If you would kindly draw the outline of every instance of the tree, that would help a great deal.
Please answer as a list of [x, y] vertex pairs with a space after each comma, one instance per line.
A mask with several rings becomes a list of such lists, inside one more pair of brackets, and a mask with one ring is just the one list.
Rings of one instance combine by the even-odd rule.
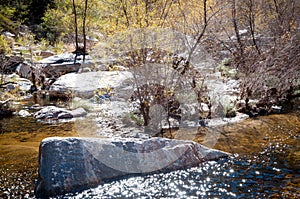
[[78, 36], [78, 17], [76, 5], [75, 0], [72, 1], [73, 7], [74, 20], [75, 34], [75, 45], [76, 45], [74, 62], [75, 64], [78, 55], [83, 55], [83, 62], [85, 61], [85, 57], [87, 52], [86, 51], [86, 21], [88, 5], [88, 0], [85, 0], [84, 9], [82, 16], [83, 20], [82, 19], [82, 24], [83, 42], [83, 47], [79, 46]]
[[[218, 20], [224, 25], [219, 35], [215, 34], [215, 38], [220, 41], [221, 47], [226, 49], [231, 53], [232, 63], [239, 71], [239, 79], [241, 83], [241, 92], [240, 97], [246, 101], [246, 112], [260, 112], [261, 114], [268, 113], [273, 105], [283, 105], [290, 102], [295, 97], [299, 95], [296, 94], [299, 87], [299, 69], [296, 63], [299, 56], [299, 20], [296, 16], [300, 9], [295, 0], [272, 0], [256, 1], [250, 0], [242, 1], [231, 0], [228, 9], [224, 9]], [[259, 102], [256, 107], [251, 108], [248, 103], [250, 99], [258, 99]], [[224, 16], [230, 16], [229, 11], [231, 11], [231, 26]]]

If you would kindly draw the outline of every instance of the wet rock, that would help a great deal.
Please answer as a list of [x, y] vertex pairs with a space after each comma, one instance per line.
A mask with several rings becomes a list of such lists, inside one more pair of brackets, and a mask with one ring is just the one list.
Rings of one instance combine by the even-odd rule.
[[198, 166], [202, 162], [212, 160], [217, 160], [230, 154], [221, 151], [210, 149], [194, 142], [190, 141], [173, 140], [161, 138], [141, 139], [128, 138], [124, 139], [77, 138], [47, 138], [42, 141], [40, 146], [39, 163], [39, 177], [35, 192], [38, 197], [44, 197], [57, 195], [70, 192], [74, 192], [96, 186], [102, 183], [106, 180], [112, 180], [125, 175], [166, 172]]
[[62, 112], [57, 115], [57, 119], [66, 119], [73, 118], [73, 115], [69, 112]]
[[31, 112], [30, 114], [27, 110], [20, 110], [18, 113], [19, 116], [22, 117], [30, 117], [31, 116]]
[[34, 114], [34, 118], [39, 119], [59, 119], [72, 118], [73, 116], [68, 110], [61, 108], [60, 108], [53, 106], [49, 106], [42, 109]]
[[37, 119], [65, 119], [78, 117], [82, 117], [87, 115], [87, 112], [82, 108], [78, 108], [74, 110], [70, 111], [62, 108], [60, 108], [53, 106], [47, 106], [49, 107], [45, 107], [34, 114], [34, 117]]

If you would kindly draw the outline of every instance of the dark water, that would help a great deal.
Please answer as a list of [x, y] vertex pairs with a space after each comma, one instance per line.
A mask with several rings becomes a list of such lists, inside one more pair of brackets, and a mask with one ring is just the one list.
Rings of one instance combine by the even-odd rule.
[[300, 198], [300, 167], [296, 168], [289, 167], [288, 163], [284, 160], [285, 156], [285, 151], [290, 146], [284, 145], [271, 145], [267, 149], [256, 156], [246, 157], [234, 156], [228, 159], [224, 159], [216, 162], [214, 161], [203, 163], [200, 167], [168, 173], [133, 177], [119, 180], [105, 184], [93, 189], [87, 190], [83, 192], [60, 197], [63, 198]]

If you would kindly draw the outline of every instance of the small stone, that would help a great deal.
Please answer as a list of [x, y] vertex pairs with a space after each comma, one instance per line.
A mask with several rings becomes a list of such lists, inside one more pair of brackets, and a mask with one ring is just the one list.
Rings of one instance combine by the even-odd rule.
[[27, 110], [20, 110], [18, 113], [19, 116], [22, 117], [30, 117], [31, 116], [31, 112], [30, 114]]
[[73, 116], [74, 117], [82, 117], [87, 115], [87, 113], [85, 109], [83, 108], [78, 108], [76, 109], [71, 111], [71, 113]]
[[6, 85], [6, 89], [10, 91], [14, 90], [16, 88], [14, 84], [11, 83]]

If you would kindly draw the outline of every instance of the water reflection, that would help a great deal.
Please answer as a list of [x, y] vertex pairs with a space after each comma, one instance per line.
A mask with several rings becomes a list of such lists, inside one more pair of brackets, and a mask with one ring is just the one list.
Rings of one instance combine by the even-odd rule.
[[110, 182], [93, 189], [71, 195], [63, 196], [61, 198], [154, 198], [268, 198], [272, 197], [277, 198], [300, 198], [300, 188], [296, 186], [290, 190], [287, 185], [291, 179], [287, 177], [291, 175], [293, 179], [300, 179], [300, 167], [297, 169], [288, 168], [284, 159], [283, 153], [273, 153], [271, 156], [268, 151], [273, 149], [271, 147], [264, 152], [254, 158], [236, 156], [228, 159], [224, 159], [217, 162], [213, 161], [204, 163], [199, 167], [186, 170], [173, 172], [164, 174], [158, 174], [134, 177]]

